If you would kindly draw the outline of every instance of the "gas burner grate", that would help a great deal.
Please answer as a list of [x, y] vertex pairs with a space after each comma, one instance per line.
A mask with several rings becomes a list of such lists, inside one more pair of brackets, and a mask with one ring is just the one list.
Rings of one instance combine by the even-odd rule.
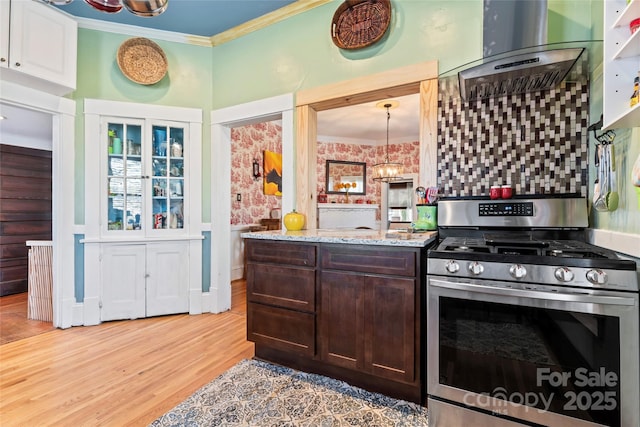
[[609, 258], [601, 254], [590, 251], [575, 250], [557, 249], [553, 249], [545, 253], [546, 256], [549, 256], [561, 258], [577, 258], [600, 259], [604, 259]]
[[499, 254], [508, 255], [540, 255], [539, 249], [534, 247], [533, 248], [527, 247], [501, 247], [497, 246], [499, 247], [495, 247], [495, 253]]
[[488, 247], [473, 246], [459, 245], [446, 245], [442, 250], [449, 252], [454, 252], [477, 253], [491, 253]]

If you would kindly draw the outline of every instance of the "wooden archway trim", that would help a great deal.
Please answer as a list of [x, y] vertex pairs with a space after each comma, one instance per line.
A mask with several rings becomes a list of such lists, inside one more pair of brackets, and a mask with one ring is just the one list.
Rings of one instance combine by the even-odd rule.
[[310, 89], [296, 93], [297, 132], [296, 137], [296, 211], [306, 214], [307, 222], [306, 229], [315, 229], [317, 221], [316, 205], [317, 177], [316, 170], [317, 148], [317, 112], [325, 110], [359, 104], [367, 102], [419, 93], [421, 110], [420, 117], [420, 166], [419, 183], [425, 186], [435, 186], [437, 177], [436, 156], [438, 73], [437, 60], [398, 68], [367, 76]]

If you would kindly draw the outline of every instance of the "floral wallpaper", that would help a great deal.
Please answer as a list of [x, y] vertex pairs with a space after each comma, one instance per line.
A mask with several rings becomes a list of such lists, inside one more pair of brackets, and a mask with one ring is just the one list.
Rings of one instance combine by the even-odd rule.
[[[369, 172], [373, 165], [386, 161], [386, 145], [374, 145], [331, 142], [318, 142], [317, 167], [318, 185], [317, 189], [318, 193], [325, 190], [326, 174], [326, 160], [335, 160], [361, 162], [367, 162], [367, 169], [366, 196], [350, 196], [350, 202], [362, 199], [364, 203], [370, 202], [376, 204], [381, 204], [381, 187], [379, 182], [373, 180]], [[389, 161], [403, 163], [405, 167], [405, 173], [419, 173], [419, 141], [389, 144]], [[345, 203], [345, 196], [341, 195], [327, 194], [327, 202]]]
[[[232, 196], [231, 225], [259, 224], [261, 219], [270, 217], [271, 209], [281, 209], [281, 197], [265, 195], [263, 189], [263, 160], [264, 150], [282, 153], [281, 128], [278, 122], [265, 122], [231, 129], [231, 192]], [[374, 164], [385, 161], [386, 145], [360, 144], [333, 142], [318, 142], [317, 171], [318, 181], [317, 192], [325, 190], [326, 160], [336, 160], [360, 162], [366, 162], [368, 171]], [[405, 173], [419, 173], [419, 141], [389, 144], [389, 161], [405, 164]], [[367, 173], [366, 195], [350, 196], [350, 203], [360, 199], [364, 203], [368, 202], [376, 204], [381, 204], [380, 183], [372, 179]], [[260, 166], [261, 177], [255, 181], [252, 175], [252, 165], [255, 158]], [[339, 195], [328, 195], [328, 202], [344, 203], [346, 197]], [[240, 202], [235, 198], [238, 193], [241, 197]]]
[[[270, 218], [271, 209], [281, 209], [281, 196], [265, 195], [263, 190], [264, 166], [263, 156], [265, 150], [282, 153], [281, 125], [277, 122], [264, 122], [231, 129], [232, 146], [231, 151], [231, 192], [232, 196], [231, 211], [231, 225], [259, 224], [261, 219]], [[261, 176], [255, 180], [252, 173], [254, 158], [258, 161]], [[239, 193], [241, 197], [240, 202], [235, 198]]]

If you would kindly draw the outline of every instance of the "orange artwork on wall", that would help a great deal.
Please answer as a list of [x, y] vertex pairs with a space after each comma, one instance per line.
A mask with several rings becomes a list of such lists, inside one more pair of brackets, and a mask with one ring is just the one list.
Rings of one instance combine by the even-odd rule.
[[265, 150], [263, 155], [264, 161], [264, 177], [263, 181], [264, 185], [264, 195], [271, 195], [282, 196], [282, 154]]

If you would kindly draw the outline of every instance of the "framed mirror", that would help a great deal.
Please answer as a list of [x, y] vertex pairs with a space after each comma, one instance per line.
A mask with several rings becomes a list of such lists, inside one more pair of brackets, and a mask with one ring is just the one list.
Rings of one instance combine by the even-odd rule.
[[326, 160], [326, 194], [341, 194], [348, 193], [354, 195], [366, 195], [366, 163], [362, 162], [354, 162], [334, 160]]

